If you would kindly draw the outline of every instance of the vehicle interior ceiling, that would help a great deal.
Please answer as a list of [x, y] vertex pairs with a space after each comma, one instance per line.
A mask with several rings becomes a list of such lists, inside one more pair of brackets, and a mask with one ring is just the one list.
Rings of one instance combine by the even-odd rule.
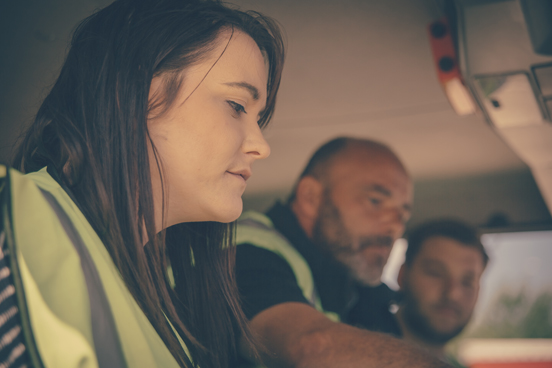
[[[286, 62], [275, 117], [264, 134], [272, 149], [270, 158], [255, 164], [244, 198], [244, 209], [265, 210], [276, 198], [285, 199], [311, 153], [324, 141], [342, 135], [368, 137], [388, 143], [403, 160], [415, 181], [415, 204], [409, 227], [434, 217], [456, 217], [488, 230], [552, 229], [552, 52], [552, 18], [539, 16], [552, 5], [549, 1], [524, 0], [397, 0], [375, 1], [351, 0], [231, 0], [242, 8], [256, 10], [277, 19], [285, 30], [287, 46]], [[0, 63], [0, 161], [8, 161], [12, 147], [22, 127], [29, 123], [60, 69], [70, 33], [78, 21], [99, 7], [107, 5], [111, 0], [31, 0], [2, 4], [9, 11], [0, 11], [0, 23], [4, 30], [0, 43], [4, 51]], [[459, 116], [454, 94], [441, 79], [434, 57], [429, 24], [443, 17], [448, 22], [461, 78], [465, 87], [464, 103], [473, 102], [473, 110]]]

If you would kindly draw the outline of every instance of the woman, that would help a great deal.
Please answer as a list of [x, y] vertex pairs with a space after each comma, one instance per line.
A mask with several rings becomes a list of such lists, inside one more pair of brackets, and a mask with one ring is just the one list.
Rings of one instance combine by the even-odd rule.
[[85, 20], [76, 30], [68, 56], [58, 80], [44, 102], [17, 153], [14, 164], [27, 176], [8, 169], [4, 187], [5, 227], [8, 261], [15, 285], [22, 344], [28, 353], [17, 355], [36, 366], [178, 366], [225, 367], [235, 352], [237, 335], [249, 336], [237, 298], [232, 272], [234, 251], [230, 245], [234, 221], [242, 211], [241, 197], [253, 161], [267, 157], [270, 151], [260, 132], [272, 117], [283, 64], [283, 48], [280, 33], [274, 22], [256, 13], [244, 13], [213, 0], [119, 0]]

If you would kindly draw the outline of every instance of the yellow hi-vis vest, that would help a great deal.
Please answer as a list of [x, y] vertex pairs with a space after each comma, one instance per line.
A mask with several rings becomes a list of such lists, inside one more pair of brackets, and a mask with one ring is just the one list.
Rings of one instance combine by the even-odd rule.
[[[105, 247], [82, 213], [61, 186], [47, 173], [46, 169], [25, 175], [0, 164], [0, 218], [3, 222], [0, 226], [4, 231], [11, 259], [10, 266], [19, 307], [25, 344], [33, 367], [69, 368], [116, 367], [154, 367], [173, 368], [180, 367], [127, 288]], [[179, 336], [183, 349], [188, 351]]]
[[330, 319], [336, 322], [340, 321], [339, 315], [333, 312], [325, 311], [317, 294], [316, 288], [310, 267], [304, 258], [282, 234], [275, 229], [273, 223], [266, 215], [253, 211], [247, 211], [242, 214], [238, 221], [236, 240], [236, 244], [249, 244], [272, 252], [279, 256], [287, 262], [294, 273], [298, 285], [302, 291], [304, 296], [314, 308], [323, 313]]

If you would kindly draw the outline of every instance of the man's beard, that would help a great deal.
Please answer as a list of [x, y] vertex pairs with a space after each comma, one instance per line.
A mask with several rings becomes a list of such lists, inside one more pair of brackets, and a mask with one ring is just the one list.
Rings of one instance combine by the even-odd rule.
[[[330, 197], [330, 193], [327, 189], [323, 196], [318, 213], [318, 216], [313, 227], [313, 242], [324, 252], [330, 255], [336, 260], [347, 268], [353, 278], [364, 285], [373, 286], [380, 285], [381, 271], [388, 259], [381, 257], [376, 258], [371, 265], [366, 265], [360, 253], [365, 249], [374, 246], [384, 246], [391, 247], [395, 240], [389, 236], [379, 236], [379, 235], [360, 237], [355, 244], [352, 236], [345, 226], [338, 208], [334, 204]], [[371, 267], [375, 270], [365, 272], [363, 271]]]
[[[431, 324], [429, 319], [421, 313], [419, 305], [414, 295], [409, 291], [408, 286], [406, 289], [402, 291], [402, 315], [404, 322], [408, 327], [412, 333], [422, 340], [430, 344], [437, 345], [443, 345], [461, 333], [469, 320], [459, 325], [459, 326], [448, 332], [441, 332], [434, 329]], [[453, 302], [442, 301], [441, 303], [451, 308], [460, 309]]]

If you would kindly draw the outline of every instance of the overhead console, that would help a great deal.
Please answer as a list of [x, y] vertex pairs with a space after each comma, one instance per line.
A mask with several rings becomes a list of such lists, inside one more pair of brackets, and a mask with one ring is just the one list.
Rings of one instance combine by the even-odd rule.
[[466, 86], [488, 122], [494, 127], [496, 131], [531, 169], [549, 209], [552, 214], [552, 0], [455, 0], [457, 30], [456, 38], [459, 68]]

